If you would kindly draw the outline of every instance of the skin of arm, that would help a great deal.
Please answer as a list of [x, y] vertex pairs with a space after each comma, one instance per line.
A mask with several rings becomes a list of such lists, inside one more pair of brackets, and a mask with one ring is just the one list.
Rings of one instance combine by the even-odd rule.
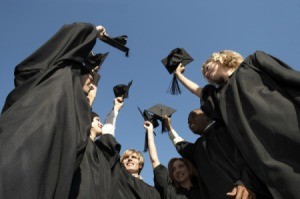
[[201, 87], [197, 84], [184, 76], [183, 73], [185, 69], [185, 66], [180, 63], [176, 69], [174, 73], [179, 81], [183, 84], [183, 86], [187, 88], [188, 90], [194, 94], [199, 97], [201, 96], [202, 87]]
[[169, 133], [168, 132], [170, 140], [173, 142], [173, 143], [175, 147], [177, 143], [183, 141], [184, 141], [184, 139], [180, 137], [177, 133], [173, 128], [171, 124], [171, 118], [166, 115], [163, 116], [165, 120], [164, 123], [165, 121], [165, 125]]
[[152, 166], [153, 170], [154, 169], [159, 165], [160, 165], [160, 161], [159, 161], [157, 152], [155, 144], [154, 137], [153, 126], [151, 122], [147, 121], [145, 121], [144, 124], [144, 128], [146, 129], [148, 137], [148, 147], [149, 155]]

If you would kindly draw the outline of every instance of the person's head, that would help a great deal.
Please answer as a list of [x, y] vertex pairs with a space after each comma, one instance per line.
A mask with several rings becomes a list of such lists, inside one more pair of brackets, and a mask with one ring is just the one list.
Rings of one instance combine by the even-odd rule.
[[121, 163], [125, 166], [126, 170], [132, 174], [136, 174], [139, 175], [144, 165], [144, 158], [141, 152], [134, 149], [127, 149], [122, 155], [120, 159]]
[[176, 187], [180, 186], [187, 183], [188, 182], [194, 185], [196, 184], [198, 179], [198, 175], [196, 170], [194, 166], [193, 166], [191, 162], [184, 158], [173, 158], [169, 161], [168, 166], [169, 175], [173, 182]]
[[86, 96], [87, 96], [92, 88], [91, 89], [91, 85], [93, 82], [93, 75], [92, 77], [91, 73], [83, 73], [81, 77], [81, 81], [83, 90]]
[[204, 76], [210, 83], [223, 84], [227, 82], [228, 78], [240, 65], [242, 63], [244, 59], [239, 53], [229, 50], [224, 50], [222, 51], [213, 53], [204, 63], [202, 66], [202, 72]]
[[188, 124], [191, 131], [196, 134], [201, 135], [205, 132], [204, 131], [208, 124], [209, 124], [213, 121], [200, 109], [194, 109], [189, 113], [188, 120]]
[[92, 112], [91, 115], [91, 122], [92, 120], [90, 134], [92, 139], [95, 139], [95, 137], [100, 135], [102, 134], [102, 130], [103, 124], [101, 122], [100, 118], [98, 114], [94, 112]]

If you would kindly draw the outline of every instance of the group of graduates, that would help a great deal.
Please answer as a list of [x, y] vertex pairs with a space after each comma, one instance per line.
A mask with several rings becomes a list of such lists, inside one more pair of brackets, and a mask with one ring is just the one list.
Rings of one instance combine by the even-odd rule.
[[203, 88], [184, 76], [185, 65], [191, 61], [184, 49], [174, 49], [164, 61], [169, 72], [174, 74], [174, 82], [178, 80], [187, 89], [200, 98], [200, 107], [191, 111], [188, 117], [188, 128], [200, 137], [193, 143], [187, 142], [176, 132], [171, 123], [171, 114], [167, 114], [168, 107], [159, 105], [160, 113], [153, 113], [156, 117], [160, 118], [169, 135], [170, 140], [182, 158], [172, 158], [167, 167], [160, 163], [154, 140], [154, 129], [158, 123], [147, 112], [143, 113], [147, 147], [154, 174], [154, 187], [144, 182], [140, 175], [145, 161], [141, 152], [130, 148], [120, 155], [121, 146], [115, 138], [115, 130], [118, 113], [123, 106], [130, 85], [122, 85], [114, 88], [115, 96], [113, 107], [102, 125], [99, 115], [91, 110], [97, 94], [97, 85], [100, 77], [98, 73], [107, 54], [97, 54], [91, 53], [97, 38], [127, 53], [126, 38], [111, 38], [103, 27], [85, 23], [74, 23], [64, 26], [42, 46], [15, 68], [15, 88], [8, 94], [0, 119], [0, 198], [7, 199], [21, 198], [28, 199], [38, 198], [49, 199], [77, 198], [90, 199], [97, 198], [129, 199], [182, 198], [217, 199], [227, 198], [246, 199], [293, 199], [300, 198], [300, 159], [296, 152], [300, 150], [300, 73], [278, 59], [259, 50], [245, 59], [239, 53], [229, 50], [213, 53], [202, 66], [202, 74], [210, 83]]

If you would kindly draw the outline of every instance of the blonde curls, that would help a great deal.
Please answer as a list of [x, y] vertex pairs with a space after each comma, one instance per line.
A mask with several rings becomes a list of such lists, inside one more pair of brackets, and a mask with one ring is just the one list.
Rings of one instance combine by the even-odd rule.
[[244, 58], [238, 53], [234, 51], [230, 50], [224, 50], [222, 51], [213, 53], [204, 63], [202, 66], [202, 72], [204, 71], [203, 69], [208, 63], [213, 62], [217, 62], [221, 64], [222, 66], [230, 68], [237, 68], [244, 60]]

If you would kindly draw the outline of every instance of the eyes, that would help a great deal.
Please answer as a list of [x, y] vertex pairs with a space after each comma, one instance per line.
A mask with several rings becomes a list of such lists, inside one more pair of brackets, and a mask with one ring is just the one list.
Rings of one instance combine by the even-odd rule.
[[131, 155], [124, 158], [124, 160], [130, 159], [129, 158], [138, 160], [139, 158], [138, 157], [134, 155]]
[[205, 68], [205, 73], [209, 73], [211, 70], [211, 66], [210, 65], [206, 65]]

